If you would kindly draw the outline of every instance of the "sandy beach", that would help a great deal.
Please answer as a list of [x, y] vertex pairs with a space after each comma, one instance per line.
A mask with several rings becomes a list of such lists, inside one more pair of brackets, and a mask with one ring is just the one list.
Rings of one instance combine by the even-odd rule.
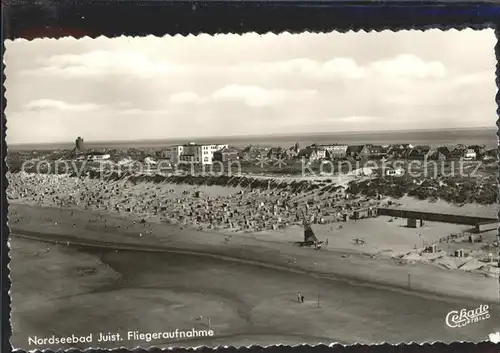
[[[236, 345], [248, 342], [281, 342], [291, 344], [302, 342], [325, 342], [368, 343], [374, 340], [394, 342], [417, 340], [423, 336], [442, 341], [483, 337], [497, 324], [492, 320], [459, 331], [445, 327], [444, 317], [448, 311], [462, 307], [471, 307], [490, 302], [495, 314], [496, 280], [467, 273], [452, 272], [425, 265], [399, 265], [352, 254], [325, 252], [297, 248], [293, 245], [232, 236], [230, 243], [224, 243], [224, 236], [211, 233], [193, 233], [192, 229], [172, 233], [172, 226], [152, 224], [155, 236], [138, 238], [137, 233], [142, 223], [117, 231], [113, 226], [131, 224], [131, 220], [109, 216], [103, 217], [110, 228], [104, 233], [101, 225], [83, 227], [83, 221], [93, 213], [62, 210], [11, 204], [10, 214], [26, 214], [31, 221], [11, 227], [12, 263], [14, 326], [22, 334], [14, 335], [13, 342], [16, 347], [26, 348], [26, 334], [87, 332], [90, 322], [94, 332], [117, 331], [115, 322], [123, 322], [122, 331], [134, 327], [145, 331], [177, 328], [206, 327], [207, 323], [198, 318], [211, 316], [211, 325], [218, 334], [212, 341], [155, 342], [157, 346], [231, 343]], [[50, 319], [55, 321], [68, 310], [81, 319], [41, 330]], [[307, 306], [297, 306], [295, 291], [301, 291], [307, 295]], [[129, 245], [129, 250], [113, 251], [113, 244]], [[412, 273], [411, 289], [405, 288], [407, 273]], [[146, 342], [125, 342], [127, 347], [144, 346]], [[15, 234], [42, 239], [46, 243], [20, 238]], [[366, 329], [353, 329], [360, 321], [369, 323]], [[78, 246], [72, 243], [94, 243], [99, 247]], [[137, 306], [149, 314], [136, 317]], [[427, 323], [415, 330], [417, 320]], [[242, 291], [241, 283], [254, 283]], [[26, 290], [38, 286], [36, 295]], [[318, 292], [320, 307], [316, 307]], [[411, 314], [412, 320], [404, 319]], [[34, 275], [36, 282], [30, 280]]]

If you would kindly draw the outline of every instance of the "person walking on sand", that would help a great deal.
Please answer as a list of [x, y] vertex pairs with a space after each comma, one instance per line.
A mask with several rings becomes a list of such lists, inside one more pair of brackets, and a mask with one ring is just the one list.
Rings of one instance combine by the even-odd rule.
[[301, 303], [302, 301], [302, 297], [303, 297], [299, 291], [297, 294], [297, 296], [298, 302]]
[[303, 302], [304, 304], [304, 299], [305, 299], [304, 295], [301, 295], [300, 299], [302, 304]]

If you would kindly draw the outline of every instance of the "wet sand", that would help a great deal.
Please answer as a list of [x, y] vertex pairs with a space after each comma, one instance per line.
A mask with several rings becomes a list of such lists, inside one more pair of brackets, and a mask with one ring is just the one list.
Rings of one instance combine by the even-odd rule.
[[[38, 256], [29, 261], [19, 249], [44, 250], [47, 244], [13, 237], [13, 288], [12, 288], [14, 327], [12, 342], [16, 348], [31, 349], [38, 348], [27, 345], [27, 337], [35, 335], [44, 336], [87, 335], [92, 332], [96, 337], [99, 332], [121, 332], [123, 337], [129, 329], [147, 332], [199, 329], [207, 329], [210, 316], [210, 327], [216, 333], [213, 338], [194, 341], [123, 341], [118, 345], [130, 348], [151, 345], [162, 347], [173, 345], [193, 346], [229, 344], [233, 345], [282, 343], [286, 344], [339, 342], [344, 343], [409, 342], [440, 341], [449, 342], [457, 340], [481, 341], [499, 325], [493, 318], [498, 317], [498, 309], [493, 307], [490, 319], [461, 328], [451, 329], [445, 325], [444, 318], [450, 310], [480, 306], [482, 301], [428, 298], [408, 293], [396, 292], [333, 279], [317, 278], [302, 274], [207, 257], [173, 254], [155, 254], [138, 251], [121, 251], [53, 246], [47, 256], [54, 260], [63, 257], [72, 257], [72, 265], [60, 266], [52, 273], [51, 280], [39, 281], [37, 299], [30, 299], [31, 305], [25, 307], [26, 295], [21, 295], [29, 286], [29, 282], [46, 271], [40, 264], [46, 257]], [[102, 275], [75, 276], [69, 269], [91, 258], [97, 259], [103, 272], [110, 273], [105, 282]], [[299, 304], [295, 298], [298, 290], [306, 296], [305, 304]], [[95, 343], [91, 347], [116, 347], [116, 343], [101, 344]], [[54, 287], [63, 288], [67, 291], [52, 292]], [[76, 348], [89, 348], [80, 344]]]

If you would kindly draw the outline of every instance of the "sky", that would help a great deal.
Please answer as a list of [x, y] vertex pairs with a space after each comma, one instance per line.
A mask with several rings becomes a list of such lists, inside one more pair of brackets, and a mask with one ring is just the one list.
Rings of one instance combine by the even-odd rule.
[[493, 30], [475, 31], [471, 30], [425, 31], [327, 33], [218, 35], [147, 37], [37, 39], [30, 41], [20, 39], [5, 42], [7, 144], [73, 142], [78, 135], [88, 141], [103, 141], [246, 135], [291, 134], [299, 132], [379, 131], [412, 129], [495, 127], [496, 113], [495, 57], [494, 50], [496, 40]]

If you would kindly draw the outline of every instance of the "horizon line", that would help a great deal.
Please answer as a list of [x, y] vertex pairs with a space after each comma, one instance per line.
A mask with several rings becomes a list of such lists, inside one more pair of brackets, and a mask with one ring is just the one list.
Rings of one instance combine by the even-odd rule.
[[[75, 139], [81, 136], [84, 140], [84, 143], [94, 144], [99, 143], [111, 144], [115, 143], [134, 142], [146, 142], [175, 140], [184, 140], [194, 142], [194, 140], [213, 139], [253, 138], [261, 137], [294, 136], [323, 135], [356, 134], [365, 135], [385, 133], [385, 134], [401, 132], [417, 132], [471, 130], [491, 130], [496, 129], [493, 127], [480, 126], [476, 127], [441, 128], [429, 129], [400, 129], [378, 130], [348, 130], [332, 132], [305, 132], [265, 134], [232, 135], [208, 136], [175, 137], [159, 138], [134, 139], [126, 140], [85, 140], [83, 135], [75, 136]], [[7, 146], [14, 146], [47, 145], [54, 144], [73, 144], [74, 141], [63, 140], [65, 141], [42, 142], [7, 143]]]

